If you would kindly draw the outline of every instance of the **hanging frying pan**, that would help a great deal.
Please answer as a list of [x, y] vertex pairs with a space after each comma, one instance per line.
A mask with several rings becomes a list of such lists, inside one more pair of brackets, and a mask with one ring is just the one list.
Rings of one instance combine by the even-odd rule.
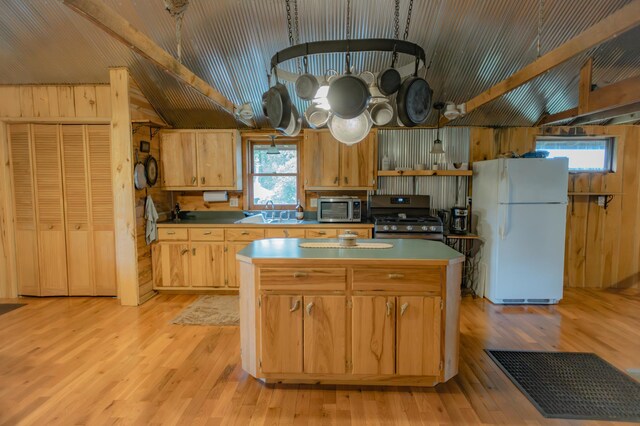
[[147, 187], [147, 181], [145, 173], [145, 167], [143, 163], [138, 160], [138, 150], [136, 149], [135, 153], [135, 157], [136, 163], [134, 167], [134, 184], [136, 189], [139, 190], [143, 189]]
[[157, 181], [158, 177], [158, 167], [156, 159], [150, 154], [146, 159], [144, 163], [145, 171], [145, 175], [149, 188], [155, 185]]
[[[301, 99], [309, 101], [313, 99], [318, 91], [319, 85], [318, 81], [314, 75], [308, 72], [308, 59], [305, 55], [303, 59], [304, 69], [304, 74], [300, 75], [296, 80], [295, 85], [295, 90], [297, 95]], [[307, 45], [307, 54], [308, 52], [308, 43]]]
[[417, 76], [417, 72], [419, 60], [416, 56], [416, 62], [414, 75], [406, 78], [403, 82], [398, 91], [396, 98], [398, 117], [403, 124], [408, 127], [413, 127], [425, 121], [431, 111], [432, 105], [431, 99], [432, 91], [426, 80]]
[[286, 87], [277, 81], [277, 75], [276, 78], [276, 85], [270, 88], [263, 96], [267, 116], [271, 124], [275, 129], [280, 130], [286, 129], [289, 126], [291, 117], [291, 101]]
[[346, 58], [346, 74], [338, 78], [331, 82], [327, 96], [328, 102], [334, 114], [343, 119], [352, 119], [362, 114], [367, 108], [371, 95], [367, 84], [360, 78], [351, 74], [350, 65], [350, 55], [347, 51]]
[[385, 96], [389, 96], [397, 92], [401, 85], [402, 80], [399, 72], [395, 68], [397, 58], [397, 54], [395, 44], [394, 45], [393, 55], [392, 58], [391, 67], [386, 69], [379, 73], [377, 80], [377, 85], [380, 92]]

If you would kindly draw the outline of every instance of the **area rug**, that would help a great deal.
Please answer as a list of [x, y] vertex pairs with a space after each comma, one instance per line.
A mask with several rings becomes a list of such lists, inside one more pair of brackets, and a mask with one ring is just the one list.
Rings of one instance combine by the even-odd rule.
[[239, 325], [239, 297], [235, 295], [222, 295], [218, 296], [206, 295], [200, 297], [194, 302], [182, 311], [172, 322], [173, 324], [192, 325]]
[[23, 306], [25, 306], [25, 304], [9, 304], [4, 303], [0, 304], [0, 315], [7, 313], [11, 311], [19, 308]]
[[640, 422], [640, 383], [592, 353], [511, 351], [505, 350], [486, 350], [488, 354], [511, 380], [525, 395], [536, 408], [547, 418], [556, 418], [590, 420], [627, 421]]

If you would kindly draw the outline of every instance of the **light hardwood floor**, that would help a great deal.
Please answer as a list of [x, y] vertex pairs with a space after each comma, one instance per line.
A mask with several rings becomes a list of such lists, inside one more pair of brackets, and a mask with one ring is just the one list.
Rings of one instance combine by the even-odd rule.
[[505, 424], [572, 423], [545, 420], [484, 353], [485, 348], [576, 351], [593, 351], [622, 370], [640, 367], [640, 294], [639, 290], [615, 291], [568, 289], [560, 306], [550, 307], [499, 307], [479, 299], [464, 297], [462, 309], [460, 374], [448, 382], [431, 389], [282, 386], [264, 386], [240, 370], [238, 327], [182, 326], [170, 324], [171, 320], [198, 296], [160, 295], [139, 308], [120, 306], [115, 299], [82, 298], [23, 299], [27, 306], [0, 316], [0, 424], [142, 424], [341, 424], [500, 423]]

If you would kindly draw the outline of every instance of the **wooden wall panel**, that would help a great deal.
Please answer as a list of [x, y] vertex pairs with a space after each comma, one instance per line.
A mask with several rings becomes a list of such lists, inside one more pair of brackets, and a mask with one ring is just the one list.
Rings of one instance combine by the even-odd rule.
[[[13, 225], [14, 221], [14, 203], [12, 189], [12, 181], [10, 157], [10, 150], [6, 124], [0, 121], [0, 298], [8, 298], [17, 296], [16, 258], [14, 246], [15, 234]], [[3, 95], [2, 88], [0, 88], [0, 99]], [[28, 232], [35, 233], [35, 229]], [[35, 249], [31, 253], [38, 253]], [[0, 108], [2, 108], [2, 102], [0, 102]]]
[[[637, 166], [640, 162], [640, 128], [636, 126], [586, 126], [582, 128], [589, 135], [604, 135], [616, 137], [616, 163], [615, 172], [593, 174], [581, 173], [569, 175], [569, 192], [602, 192], [623, 193], [615, 196], [606, 210], [597, 205], [597, 197], [580, 195], [569, 197], [565, 254], [565, 287], [621, 288], [640, 287], [640, 217], [638, 213], [640, 206], [640, 178]], [[519, 154], [535, 149], [535, 136], [542, 134], [540, 128], [520, 128], [488, 129], [474, 128], [471, 132], [471, 158], [475, 161], [495, 158], [501, 153], [512, 151]], [[557, 135], [569, 131], [567, 127], [548, 127], [544, 129], [544, 135]]]
[[162, 117], [158, 114], [154, 108], [144, 95], [135, 81], [130, 78], [129, 83], [130, 111], [132, 121], [133, 120], [147, 120], [161, 124], [166, 124]]

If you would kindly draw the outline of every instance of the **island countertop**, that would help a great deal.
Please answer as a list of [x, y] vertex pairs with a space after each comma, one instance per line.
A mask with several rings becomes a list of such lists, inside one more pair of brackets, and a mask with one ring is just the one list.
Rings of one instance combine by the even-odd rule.
[[450, 265], [463, 262], [465, 256], [441, 242], [416, 239], [391, 239], [357, 240], [361, 243], [365, 242], [386, 243], [391, 244], [393, 248], [304, 248], [299, 245], [306, 242], [337, 242], [337, 239], [301, 239], [287, 238], [285, 239], [270, 239], [254, 241], [237, 254], [237, 259], [248, 263], [259, 264], [267, 262], [272, 264], [274, 260], [280, 259], [290, 262], [320, 261], [322, 263], [337, 263], [359, 261], [391, 261], [411, 264], [434, 265]]

